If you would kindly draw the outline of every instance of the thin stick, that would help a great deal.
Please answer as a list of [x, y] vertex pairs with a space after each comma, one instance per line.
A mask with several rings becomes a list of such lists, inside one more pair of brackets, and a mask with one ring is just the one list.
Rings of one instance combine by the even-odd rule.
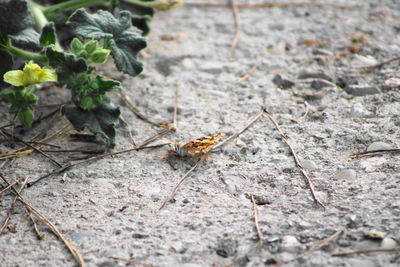
[[358, 69], [368, 71], [378, 68], [382, 67], [383, 66], [392, 62], [400, 60], [400, 57], [396, 57], [391, 59], [372, 65], [363, 67], [356, 68]]
[[110, 156], [110, 157], [115, 156], [121, 154], [127, 153], [144, 149], [146, 149], [158, 147], [166, 145], [167, 144], [163, 144], [152, 146], [145, 146], [145, 144], [142, 144], [141, 146], [125, 150], [112, 153], [109, 153], [93, 157], [77, 162], [68, 165], [54, 170], [40, 177], [36, 180], [32, 182], [28, 183], [28, 187], [30, 187], [34, 185], [40, 181], [55, 174], [61, 173], [70, 168], [74, 166], [80, 165], [88, 162], [101, 159]]
[[11, 188], [19, 183], [19, 181], [17, 180], [11, 184], [7, 185], [4, 189], [0, 191], [0, 196], [5, 192]]
[[158, 123], [149, 119], [140, 112], [139, 109], [130, 102], [129, 97], [122, 92], [120, 92], [121, 97], [123, 101], [124, 101], [132, 112], [139, 118], [148, 123], [158, 127], [163, 127]]
[[140, 145], [135, 148], [137, 150], [153, 142], [159, 138], [174, 130], [175, 129], [169, 128], [162, 130], [151, 137], [147, 139]]
[[237, 137], [245, 131], [252, 125], [262, 116], [263, 116], [264, 112], [265, 111], [262, 111], [255, 116], [255, 117], [250, 120], [246, 126], [232, 135], [227, 138], [217, 145], [212, 149], [210, 150], [215, 150], [223, 145], [229, 141]]
[[[7, 226], [11, 216], [11, 214], [15, 206], [15, 204], [18, 198], [18, 196], [16, 195], [12, 202], [10, 207], [7, 213], [7, 215], [0, 228], [0, 236], [4, 230]], [[13, 188], [15, 187], [11, 187], [12, 191], [17, 192], [17, 194], [20, 194], [25, 187], [26, 184], [28, 180], [26, 176], [21, 186], [18, 191]], [[0, 176], [2, 179], [8, 186], [11, 185], [6, 179], [3, 175], [0, 174]]]
[[39, 149], [25, 141], [21, 139], [16, 136], [13, 136], [9, 133], [4, 130], [1, 131], [11, 138], [15, 139], [20, 142], [38, 152], [60, 167], [62, 167], [62, 165], [54, 159], [52, 158], [48, 155]]
[[330, 236], [318, 242], [313, 248], [306, 252], [292, 259], [278, 263], [278, 265], [282, 265], [287, 264], [291, 262], [293, 262], [299, 259], [310, 255], [316, 251], [320, 249], [328, 244], [333, 240], [339, 236], [343, 231], [344, 230], [339, 230]]
[[[61, 239], [79, 264], [79, 266], [84, 267], [86, 266], [83, 258], [79, 251], [75, 248], [69, 240], [64, 237], [62, 233], [58, 230], [56, 226], [40, 212], [36, 209], [28, 202], [22, 197], [21, 193], [28, 179], [26, 178], [20, 189], [18, 191], [13, 188], [12, 186], [12, 190], [16, 197], [14, 198], [16, 199], [23, 203], [25, 207], [26, 208], [32, 213], [40, 219], [55, 235]], [[10, 184], [5, 177], [3, 177], [0, 173], [0, 176], [5, 183], [9, 185]]]
[[[267, 2], [265, 3], [255, 3], [241, 4], [237, 4], [237, 7], [242, 8], [251, 8], [272, 7], [300, 7], [304, 6], [313, 7], [328, 7], [345, 9], [358, 7], [360, 5], [343, 5], [324, 3], [312, 3], [308, 2], [290, 3], [279, 3]], [[214, 7], [226, 7], [230, 6], [228, 4], [214, 3], [185, 3], [185, 5], [190, 6]]]
[[314, 185], [311, 179], [306, 171], [299, 161], [297, 154], [291, 145], [286, 136], [279, 125], [268, 111], [264, 110], [264, 113], [266, 117], [270, 119], [273, 124], [280, 134], [284, 142], [286, 143], [290, 150], [292, 154], [296, 164], [305, 178], [307, 182], [311, 192], [313, 198], [315, 202], [325, 209], [325, 205], [320, 201], [315, 192]]
[[400, 252], [400, 248], [396, 248], [398, 249], [380, 249], [364, 250], [360, 250], [347, 252], [337, 253], [332, 254], [331, 256], [336, 257], [346, 256], [350, 255], [363, 254], [371, 253], [382, 252]]
[[386, 150], [374, 150], [363, 152], [355, 153], [350, 156], [351, 158], [355, 159], [363, 157], [367, 157], [372, 156], [385, 154], [392, 153], [399, 153], [400, 151], [400, 149], [388, 149]]
[[32, 206], [26, 200], [25, 201], [21, 195], [17, 194], [18, 196], [18, 200], [22, 202], [32, 213], [36, 216], [54, 233], [65, 245], [71, 253], [79, 265], [79, 266], [83, 267], [86, 266], [83, 258], [79, 251], [75, 248], [73, 244], [63, 235], [51, 221], [36, 209]]
[[236, 47], [238, 43], [240, 35], [240, 19], [239, 10], [235, 0], [230, 0], [230, 2], [232, 10], [234, 16], [235, 24], [235, 34], [233, 39], [231, 43], [231, 57], [233, 57], [233, 54]]
[[31, 211], [28, 209], [26, 205], [24, 205], [25, 208], [32, 222], [34, 229], [39, 240], [43, 240], [45, 239], [45, 235], [42, 233], [41, 233], [33, 216]]
[[255, 67], [257, 66], [253, 66], [248, 72], [248, 73], [241, 77], [237, 80], [237, 83], [241, 83], [245, 81], [251, 77], [253, 75], [257, 68]]
[[166, 198], [165, 199], [162, 204], [159, 208], [160, 211], [167, 203], [168, 202], [173, 198], [178, 188], [184, 181], [192, 171], [194, 171], [199, 164], [204, 160], [204, 157], [201, 157], [191, 169], [187, 172], [184, 175], [176, 185], [168, 197]]
[[259, 221], [257, 205], [255, 201], [255, 198], [253, 194], [251, 195], [251, 199], [253, 206], [253, 213], [255, 225], [259, 239], [257, 247], [258, 246], [263, 244], [264, 237], [259, 225]]

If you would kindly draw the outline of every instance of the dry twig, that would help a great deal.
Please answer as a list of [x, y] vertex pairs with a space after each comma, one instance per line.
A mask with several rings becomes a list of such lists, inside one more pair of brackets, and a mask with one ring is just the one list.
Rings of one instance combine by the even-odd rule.
[[305, 178], [307, 182], [311, 192], [313, 198], [315, 202], [325, 209], [325, 205], [320, 201], [315, 192], [314, 185], [312, 181], [307, 172], [301, 164], [298, 158], [297, 154], [288, 140], [286, 135], [284, 133], [279, 125], [268, 111], [264, 110], [264, 115], [271, 120], [271, 121], [280, 134], [284, 142], [286, 143], [290, 150], [292, 154], [296, 164]]
[[[3, 222], [1, 227], [0, 228], [0, 236], [4, 230], [7, 226], [11, 216], [11, 214], [15, 206], [15, 204], [18, 198], [18, 196], [16, 195], [12, 202], [10, 207], [7, 213], [6, 217]], [[11, 186], [12, 191], [17, 192], [19, 195], [25, 187], [26, 184], [28, 179], [26, 177], [18, 191], [13, 188], [13, 186]], [[7, 187], [11, 185], [1, 173], [0, 175], [1, 179], [6, 183]]]
[[240, 23], [240, 19], [239, 10], [235, 0], [230, 0], [230, 2], [232, 10], [234, 16], [235, 24], [235, 34], [233, 39], [231, 43], [231, 57], [233, 57], [233, 54], [236, 47], [238, 43], [240, 35], [240, 28], [241, 24]]
[[224, 140], [213, 148], [212, 150], [215, 150], [220, 147], [224, 145], [224, 144], [237, 137], [253, 125], [259, 118], [263, 116], [264, 112], [265, 111], [261, 111], [261, 112], [257, 114], [254, 118], [251, 119], [245, 127], [233, 134]]
[[313, 248], [306, 252], [292, 259], [278, 263], [277, 266], [287, 264], [295, 261], [299, 259], [310, 255], [316, 251], [317, 251], [328, 244], [333, 240], [339, 236], [343, 231], [344, 230], [339, 230], [330, 236], [320, 241], [316, 242]]
[[179, 186], [181, 185], [191, 172], [193, 172], [204, 159], [206, 157], [202, 156], [191, 169], [184, 174], [184, 175], [176, 185], [173, 189], [169, 196], [166, 198], [165, 199], [159, 209], [160, 210], [173, 198]]
[[[15, 195], [15, 199], [20, 201], [20, 202], [24, 204], [25, 208], [28, 210], [44, 223], [57, 237], [61, 239], [71, 253], [74, 257], [79, 265], [79, 266], [83, 267], [86, 266], [83, 258], [79, 251], [75, 248], [71, 242], [66, 238], [64, 236], [51, 221], [24, 199], [20, 193], [21, 193], [28, 179], [26, 178], [20, 189], [18, 191], [13, 188], [12, 187], [12, 191]], [[10, 184], [0, 173], [0, 176], [4, 182], [8, 185]]]
[[400, 57], [396, 57], [391, 59], [372, 65], [363, 67], [360, 67], [356, 69], [367, 71], [370, 71], [374, 69], [379, 68], [383, 66], [392, 62], [400, 60]]
[[388, 252], [400, 252], [400, 248], [396, 248], [398, 249], [381, 249], [363, 250], [359, 250], [347, 252], [337, 253], [332, 254], [331, 256], [336, 257], [346, 256], [350, 255], [365, 254], [371, 253]]
[[236, 81], [239, 83], [241, 83], [245, 81], [251, 77], [253, 75], [257, 68], [255, 67], [257, 66], [253, 66], [248, 72], [248, 73], [241, 77]]
[[399, 153], [400, 151], [400, 149], [389, 149], [385, 150], [374, 150], [363, 152], [355, 153], [350, 156], [352, 159], [356, 159], [364, 157], [370, 157], [378, 155], [393, 153]]

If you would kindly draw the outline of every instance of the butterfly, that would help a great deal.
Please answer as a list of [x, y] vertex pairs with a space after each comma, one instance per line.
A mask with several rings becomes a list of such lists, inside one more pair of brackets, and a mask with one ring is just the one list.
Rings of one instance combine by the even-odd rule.
[[191, 141], [185, 144], [179, 143], [179, 142], [174, 144], [174, 149], [177, 154], [182, 157], [196, 157], [204, 155], [217, 145], [222, 138], [227, 134], [223, 133], [219, 133], [214, 135], [201, 137], [201, 138]]

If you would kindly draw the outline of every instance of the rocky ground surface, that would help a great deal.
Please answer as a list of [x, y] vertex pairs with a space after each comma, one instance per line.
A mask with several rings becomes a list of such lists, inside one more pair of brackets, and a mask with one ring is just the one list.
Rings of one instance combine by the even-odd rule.
[[[400, 174], [399, 154], [394, 153], [351, 159], [353, 153], [366, 151], [398, 148], [400, 143], [400, 73], [398, 60], [374, 68], [360, 69], [400, 56], [400, 6], [398, 0], [366, 1], [320, 1], [324, 3], [348, 5], [353, 7], [343, 8], [328, 6], [298, 6], [255, 8], [239, 8], [241, 30], [237, 47], [231, 54], [231, 43], [235, 33], [234, 19], [230, 7], [187, 6], [169, 12], [156, 14], [148, 40], [149, 45], [142, 59], [146, 69], [139, 77], [117, 76], [124, 83], [124, 92], [145, 115], [155, 121], [170, 121], [173, 116], [176, 89], [179, 89], [178, 130], [167, 136], [168, 140], [187, 142], [202, 136], [222, 132], [230, 134], [244, 127], [264, 106], [281, 126], [315, 185], [317, 197], [327, 206], [325, 210], [314, 202], [308, 186], [287, 146], [272, 123], [266, 118], [261, 118], [238, 138], [219, 149], [198, 167], [179, 188], [173, 201], [160, 210], [160, 206], [178, 181], [194, 164], [192, 160], [165, 159], [168, 147], [123, 154], [74, 167], [65, 172], [48, 178], [23, 191], [23, 196], [54, 223], [82, 254], [88, 266], [126, 266], [123, 260], [134, 260], [140, 266], [266, 266], [283, 263], [292, 266], [400, 266], [400, 253], [384, 252], [339, 256], [333, 254], [356, 250], [399, 249], [400, 227]], [[37, 225], [46, 238], [39, 241], [24, 208], [18, 201], [10, 218], [9, 226], [0, 237], [0, 266], [75, 266], [74, 259], [60, 241], [42, 224]], [[113, 102], [121, 106], [123, 121], [118, 127], [117, 151], [133, 147], [132, 138], [140, 143], [160, 130], [138, 119], [115, 92]], [[28, 178], [32, 181], [54, 169], [55, 165], [37, 153], [5, 164], [0, 172], [10, 180]], [[46, 129], [54, 133], [69, 122], [57, 115], [19, 136], [27, 139]], [[73, 142], [69, 136], [72, 130], [67, 130], [51, 142], [66, 149], [87, 148], [87, 143]], [[0, 206], [1, 219], [5, 218], [12, 201], [12, 194], [2, 195]], [[263, 240], [259, 247], [251, 195], [255, 200]], [[63, 91], [49, 89], [42, 92], [46, 102], [62, 98]], [[51, 154], [60, 162], [66, 162], [73, 153]], [[2, 152], [11, 150], [6, 144], [0, 144]], [[2, 116], [1, 125], [7, 124], [7, 120]], [[1, 104], [2, 113], [8, 108]]]

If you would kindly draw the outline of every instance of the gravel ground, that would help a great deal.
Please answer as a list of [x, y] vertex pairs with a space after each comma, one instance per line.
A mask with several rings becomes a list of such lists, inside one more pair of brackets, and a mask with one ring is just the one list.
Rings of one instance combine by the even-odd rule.
[[[388, 60], [400, 55], [400, 2], [396, 0], [366, 1], [322, 1], [331, 4], [356, 5], [350, 8], [299, 6], [239, 9], [241, 31], [237, 47], [231, 54], [231, 43], [235, 33], [235, 24], [230, 7], [203, 7], [187, 5], [183, 8], [156, 14], [144, 57], [145, 71], [135, 79], [118, 74], [125, 88], [124, 92], [145, 115], [155, 121], [170, 121], [173, 116], [176, 87], [179, 91], [178, 130], [167, 136], [168, 140], [187, 142], [202, 136], [223, 132], [229, 135], [240, 129], [264, 107], [269, 111], [280, 125], [314, 183], [317, 197], [327, 206], [325, 210], [314, 202], [307, 184], [295, 162], [289, 149], [272, 123], [266, 118], [261, 118], [238, 138], [219, 149], [203, 162], [198, 167], [179, 188], [172, 202], [159, 211], [159, 207], [178, 181], [194, 164], [194, 160], [166, 159], [168, 147], [118, 155], [71, 168], [62, 174], [54, 175], [23, 191], [24, 197], [53, 222], [81, 252], [88, 266], [126, 266], [122, 259], [135, 261], [138, 266], [265, 266], [288, 262], [286, 266], [400, 266], [400, 253], [382, 252], [336, 257], [332, 254], [356, 250], [397, 249], [400, 236], [400, 172], [399, 155], [394, 153], [351, 159], [353, 153], [366, 151], [398, 148], [400, 137], [400, 81], [399, 60], [367, 70], [359, 68]], [[39, 241], [24, 208], [18, 201], [10, 218], [9, 226], [0, 237], [0, 266], [75, 266], [75, 261], [60, 241], [43, 224], [37, 223], [46, 239]], [[140, 143], [160, 130], [137, 118], [116, 93], [113, 97], [114, 104], [121, 105], [123, 121], [118, 128], [117, 151], [132, 147], [132, 138]], [[10, 179], [29, 177], [31, 182], [56, 167], [38, 154], [22, 157], [3, 167], [2, 174]], [[53, 133], [68, 122], [57, 116], [21, 136], [27, 139], [47, 128]], [[71, 129], [51, 142], [69, 149], [88, 147], [87, 143], [70, 141]], [[0, 218], [5, 218], [12, 201], [11, 194], [4, 194], [0, 203]], [[255, 226], [251, 196], [257, 201], [258, 225], [263, 236], [261, 245]], [[64, 97], [63, 92], [45, 90], [41, 93], [53, 102]], [[64, 163], [70, 155], [64, 153], [53, 156]], [[0, 144], [1, 151], [9, 151], [7, 144]], [[0, 109], [5, 112], [7, 106], [2, 103]], [[115, 73], [106, 68], [105, 73]], [[8, 123], [2, 118], [1, 125]]]

